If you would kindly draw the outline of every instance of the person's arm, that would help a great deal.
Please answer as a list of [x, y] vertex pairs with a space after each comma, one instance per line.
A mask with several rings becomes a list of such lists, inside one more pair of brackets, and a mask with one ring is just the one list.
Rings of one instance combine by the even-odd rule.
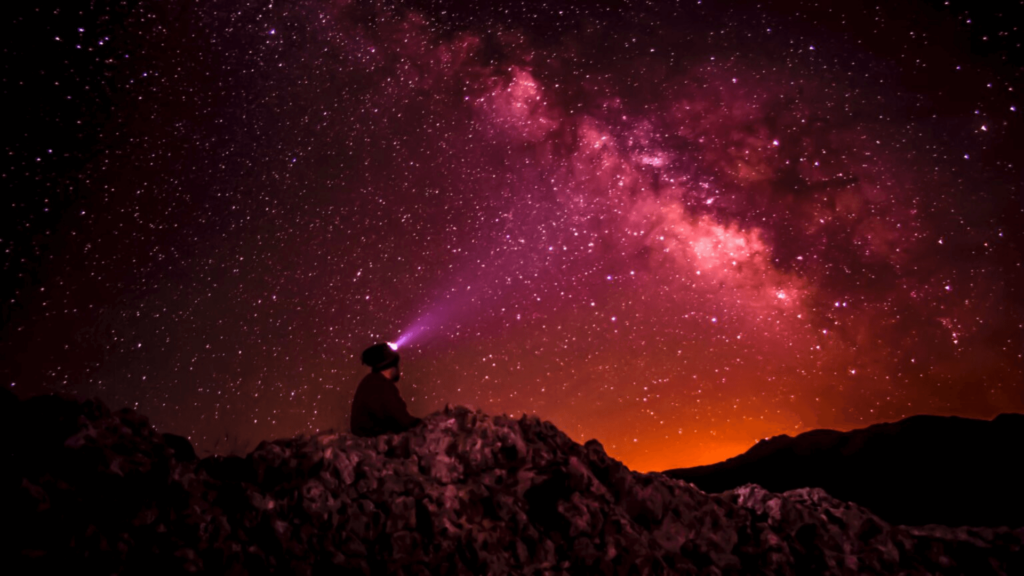
[[401, 397], [396, 386], [392, 383], [389, 388], [384, 407], [384, 415], [393, 425], [395, 430], [399, 432], [407, 430], [415, 426], [421, 422], [421, 419], [412, 416], [408, 411], [406, 403]]

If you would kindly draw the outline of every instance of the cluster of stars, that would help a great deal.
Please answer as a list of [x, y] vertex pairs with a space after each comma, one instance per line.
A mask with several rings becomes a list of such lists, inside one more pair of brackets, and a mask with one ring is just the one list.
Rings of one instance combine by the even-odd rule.
[[966, 13], [954, 3], [841, 10], [779, 1], [730, 7], [674, 3], [610, 6], [440, 2], [302, 3], [251, 6], [246, 3], [19, 10], [20, 41], [5, 47], [4, 92], [18, 118], [9, 132], [0, 179], [7, 190], [2, 238], [4, 378], [19, 396], [50, 391], [95, 397], [149, 414], [157, 427], [188, 435], [202, 452], [238, 450], [261, 439], [347, 426], [349, 403], [360, 376], [359, 352], [374, 342], [393, 342], [403, 355], [403, 392], [414, 414], [462, 403], [494, 413], [537, 413], [580, 441], [595, 437], [632, 468], [651, 470], [715, 462], [743, 451], [762, 437], [820, 427], [851, 428], [919, 413], [981, 416], [1024, 409], [1024, 309], [1022, 303], [1020, 130], [1015, 89], [1020, 82], [1020, 35], [1011, 18]]

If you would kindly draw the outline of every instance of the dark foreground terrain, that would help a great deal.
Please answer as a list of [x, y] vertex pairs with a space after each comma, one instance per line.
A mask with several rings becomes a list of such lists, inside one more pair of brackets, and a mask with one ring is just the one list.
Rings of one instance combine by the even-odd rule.
[[707, 492], [724, 492], [752, 482], [777, 493], [808, 486], [819, 487], [836, 498], [862, 505], [890, 523], [910, 525], [939, 524], [958, 526], [1023, 527], [1024, 519], [1024, 414], [1003, 414], [990, 421], [956, 417], [918, 416], [847, 432], [815, 430], [793, 437], [782, 435], [760, 442], [742, 455], [714, 465], [666, 471], [665, 475], [690, 482]]
[[1024, 574], [1023, 530], [893, 526], [857, 505], [836, 500], [817, 488], [774, 494], [752, 484], [716, 495], [659, 474], [637, 474], [607, 456], [598, 441], [577, 445], [551, 424], [532, 417], [514, 419], [456, 408], [430, 415], [423, 426], [404, 434], [367, 440], [345, 435], [323, 434], [263, 443], [246, 457], [214, 457], [198, 460], [185, 439], [157, 433], [142, 415], [126, 410], [112, 412], [100, 402], [41, 397], [20, 401], [4, 395], [5, 457], [2, 497], [12, 573], [172, 573], [194, 571], [218, 573], [359, 574], [372, 573], [433, 574]]

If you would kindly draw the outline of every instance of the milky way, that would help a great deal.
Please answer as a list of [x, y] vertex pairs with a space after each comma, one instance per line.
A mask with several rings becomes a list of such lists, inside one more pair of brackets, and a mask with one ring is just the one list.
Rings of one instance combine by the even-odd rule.
[[762, 437], [822, 427], [847, 429], [921, 413], [984, 417], [1024, 409], [1024, 314], [1022, 296], [1021, 46], [1018, 12], [972, 14], [959, 2], [847, 9], [785, 3], [555, 3], [550, 5], [226, 0], [221, 2], [142, 2], [92, 7], [6, 8], [3, 87], [10, 127], [5, 129], [2, 353], [8, 386], [22, 396], [50, 391], [95, 397], [148, 414], [159, 428], [188, 435], [202, 452], [235, 450], [259, 440], [347, 426], [350, 399], [362, 373], [357, 355], [372, 342], [402, 340], [403, 392], [414, 415], [461, 403], [493, 413], [537, 413], [579, 440], [596, 438], [633, 469], [648, 470], [715, 462], [745, 450]]

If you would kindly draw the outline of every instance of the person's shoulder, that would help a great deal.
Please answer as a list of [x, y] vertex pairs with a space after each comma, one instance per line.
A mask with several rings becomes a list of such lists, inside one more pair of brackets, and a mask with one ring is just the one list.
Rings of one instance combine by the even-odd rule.
[[375, 377], [375, 373], [371, 372], [363, 377], [357, 387], [356, 392], [357, 395], [366, 393], [376, 387]]

